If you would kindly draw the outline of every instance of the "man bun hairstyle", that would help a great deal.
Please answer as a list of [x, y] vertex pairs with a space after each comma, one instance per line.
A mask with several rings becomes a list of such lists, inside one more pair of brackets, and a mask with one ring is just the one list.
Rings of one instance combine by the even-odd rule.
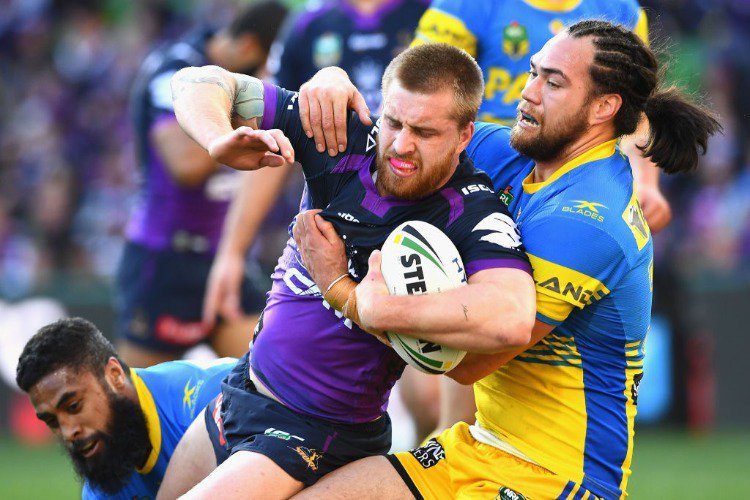
[[385, 70], [382, 81], [382, 93], [385, 97], [394, 79], [407, 91], [423, 94], [431, 94], [446, 89], [453, 90], [455, 104], [452, 117], [458, 121], [460, 128], [475, 120], [483, 97], [484, 85], [482, 72], [475, 60], [465, 51], [444, 43], [422, 44], [408, 49], [392, 60]]
[[28, 341], [21, 354], [16, 372], [16, 383], [26, 393], [43, 378], [58, 369], [69, 367], [78, 373], [85, 372], [92, 373], [101, 379], [104, 375], [104, 369], [110, 357], [114, 357], [120, 362], [127, 375], [128, 371], [127, 365], [119, 358], [114, 347], [92, 323], [82, 318], [76, 317], [62, 319], [43, 327]]
[[714, 115], [704, 107], [691, 101], [676, 87], [660, 88], [660, 69], [656, 56], [635, 33], [622, 26], [599, 20], [585, 20], [571, 25], [567, 31], [572, 38], [592, 37], [595, 51], [590, 73], [596, 95], [617, 94], [621, 96], [622, 105], [614, 119], [615, 132], [617, 136], [632, 134], [636, 130], [641, 114], [645, 113], [650, 125], [649, 138], [644, 146], [638, 146], [641, 151], [667, 173], [687, 172], [697, 167], [698, 154], [705, 154], [709, 137], [722, 129]]

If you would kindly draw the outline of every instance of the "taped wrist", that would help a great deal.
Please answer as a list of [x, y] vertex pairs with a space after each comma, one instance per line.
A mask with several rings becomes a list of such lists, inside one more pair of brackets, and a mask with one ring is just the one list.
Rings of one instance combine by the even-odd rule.
[[356, 287], [357, 283], [348, 276], [343, 279], [341, 279], [334, 283], [324, 294], [324, 298], [332, 307], [338, 311], [343, 311], [345, 305], [349, 298], [351, 293]]

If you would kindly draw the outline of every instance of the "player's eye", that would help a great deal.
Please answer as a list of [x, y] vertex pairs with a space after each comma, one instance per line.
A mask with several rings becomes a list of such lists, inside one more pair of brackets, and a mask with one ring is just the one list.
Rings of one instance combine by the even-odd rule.
[[81, 404], [79, 401], [75, 401], [67, 406], [67, 409], [69, 413], [75, 413], [81, 410]]
[[536, 77], [537, 76], [537, 72], [535, 70], [531, 69], [528, 71], [529, 77], [529, 79], [532, 79]]
[[57, 420], [57, 419], [53, 417], [48, 417], [50, 418], [46, 418], [42, 419], [45, 424], [51, 429], [55, 429], [60, 426]]
[[387, 118], [386, 120], [388, 124], [389, 127], [393, 129], [400, 129], [401, 127], [401, 123], [391, 118]]
[[548, 86], [549, 86], [554, 89], [560, 88], [560, 85], [557, 83], [553, 81], [549, 81], [547, 82]]

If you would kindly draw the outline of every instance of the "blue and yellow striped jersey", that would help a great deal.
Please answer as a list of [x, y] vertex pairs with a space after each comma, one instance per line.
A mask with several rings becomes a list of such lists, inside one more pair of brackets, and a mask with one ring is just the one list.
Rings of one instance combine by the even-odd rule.
[[646, 17], [636, 0], [565, 0], [561, 1], [541, 0], [434, 0], [431, 6], [421, 18], [413, 44], [432, 42], [444, 42], [464, 49], [476, 58], [483, 72], [485, 84], [485, 95], [479, 114], [479, 120], [506, 123], [514, 120], [516, 116], [516, 107], [527, 78], [530, 57], [541, 49], [546, 42], [565, 27], [585, 18], [602, 18], [632, 28], [644, 40], [648, 41], [648, 29]]
[[147, 421], [152, 450], [143, 467], [134, 472], [125, 486], [112, 496], [91, 487], [88, 483], [83, 486], [82, 499], [115, 498], [125, 500], [155, 498], [170, 459], [179, 441], [194, 419], [209, 402], [221, 392], [221, 382], [238, 361], [232, 358], [223, 358], [205, 363], [199, 363], [188, 361], [176, 361], [164, 363], [144, 369], [131, 369], [131, 378], [138, 394], [139, 402]]
[[518, 223], [532, 265], [537, 292], [537, 319], [556, 328], [539, 343], [475, 385], [478, 422], [544, 467], [577, 482], [598, 496], [615, 499], [623, 496], [630, 472], [638, 384], [642, 376], [644, 340], [649, 326], [652, 290], [652, 244], [649, 230], [636, 198], [630, 164], [613, 141], [603, 143], [564, 165], [545, 182], [533, 183], [533, 162], [509, 147], [509, 128], [491, 124], [478, 124], [468, 151], [477, 167], [487, 172]]

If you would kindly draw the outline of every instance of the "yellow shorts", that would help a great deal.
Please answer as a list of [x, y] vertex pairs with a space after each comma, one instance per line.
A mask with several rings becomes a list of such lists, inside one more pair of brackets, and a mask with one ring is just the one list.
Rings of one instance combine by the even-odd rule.
[[530, 463], [494, 447], [477, 441], [471, 435], [466, 423], [460, 422], [416, 449], [387, 456], [417, 499], [439, 499], [532, 500], [592, 500], [597, 498], [583, 487], [544, 468]]

